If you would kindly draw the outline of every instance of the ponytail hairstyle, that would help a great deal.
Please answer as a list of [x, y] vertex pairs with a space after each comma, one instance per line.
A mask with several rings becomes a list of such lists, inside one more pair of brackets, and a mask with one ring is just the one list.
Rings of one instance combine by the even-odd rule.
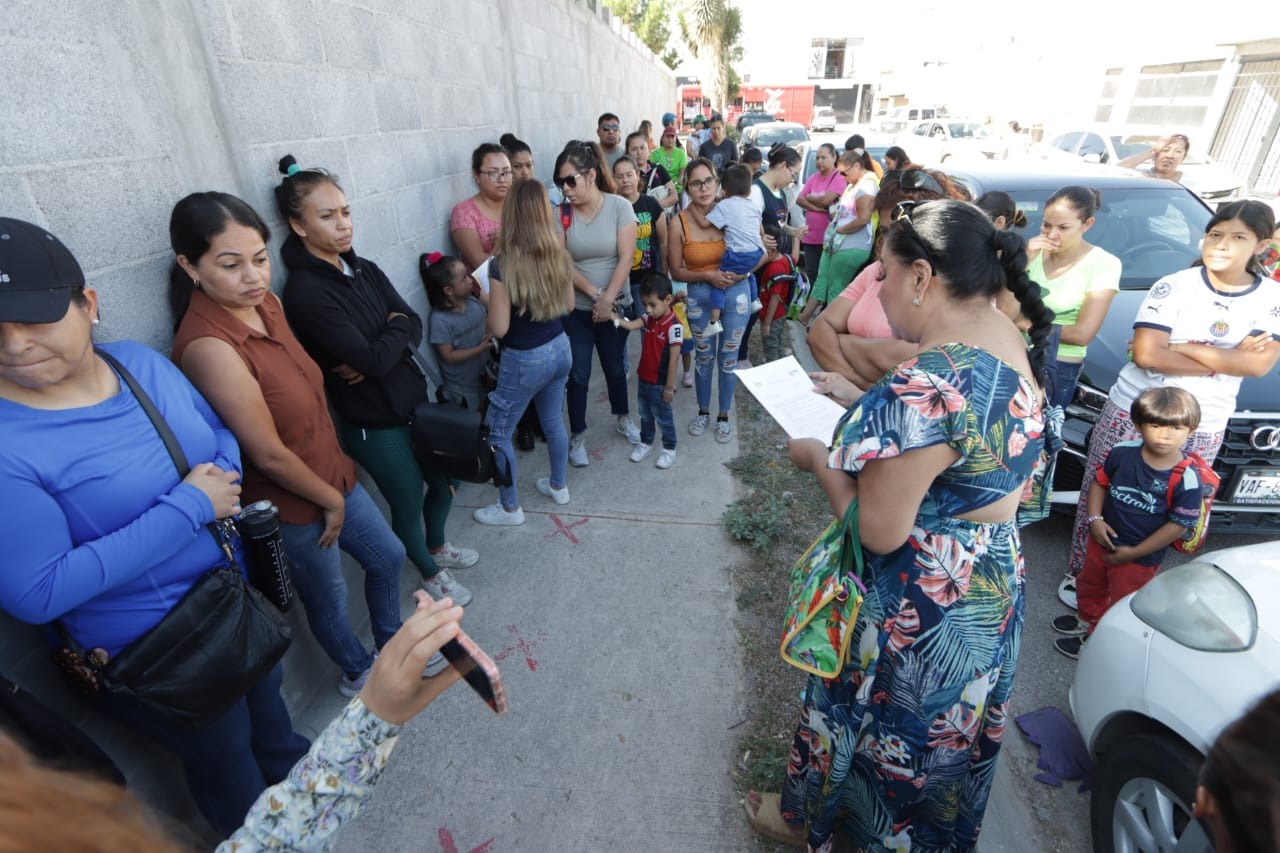
[[[1246, 226], [1261, 241], [1272, 240], [1276, 226], [1275, 214], [1268, 204], [1254, 200], [1245, 200], [1231, 203], [1220, 208], [1211, 218], [1205, 228], [1205, 234], [1217, 226], [1225, 222], [1237, 220]], [[1266, 275], [1259, 255], [1252, 255], [1246, 266], [1246, 271], [1253, 275]], [[1204, 263], [1201, 258], [1196, 264]]]
[[908, 216], [892, 224], [886, 234], [885, 249], [906, 264], [921, 259], [930, 263], [952, 297], [962, 300], [978, 298], [993, 299], [1006, 287], [1017, 299], [1023, 315], [1031, 324], [1028, 356], [1036, 382], [1044, 388], [1048, 344], [1054, 313], [1043, 303], [1039, 286], [1027, 277], [1026, 241], [1016, 233], [998, 230], [983, 211], [971, 203], [945, 199], [913, 205]]
[[284, 177], [274, 190], [275, 201], [280, 215], [286, 222], [302, 219], [305, 198], [315, 187], [327, 182], [341, 190], [336, 176], [321, 168], [300, 169], [294, 156], [288, 153], [278, 161], [278, 169]]
[[883, 159], [886, 160], [892, 158], [895, 164], [890, 171], [896, 170], [900, 171], [912, 168], [913, 165], [904, 149], [899, 146], [895, 145], [890, 147], [884, 152]]
[[[532, 157], [532, 152], [530, 146], [525, 142], [517, 138], [514, 134], [509, 132], [502, 134], [498, 143], [509, 158], [519, 153], [529, 153]], [[481, 162], [484, 160], [482, 155]]]
[[1209, 749], [1201, 770], [1199, 783], [1213, 798], [1230, 842], [1230, 848], [1238, 853], [1245, 851], [1274, 851], [1278, 849], [1280, 815], [1275, 805], [1280, 799], [1280, 773], [1275, 762], [1264, 758], [1280, 751], [1280, 691], [1274, 691], [1263, 698], [1252, 708], [1222, 731]]
[[581, 173], [594, 169], [596, 174], [595, 186], [602, 192], [611, 194], [616, 192], [611, 170], [605, 167], [608, 162], [598, 142], [571, 140], [557, 157], [554, 166], [553, 176], [558, 176], [563, 165], [567, 162]]
[[1101, 193], [1097, 190], [1077, 185], [1071, 185], [1059, 189], [1049, 197], [1045, 203], [1045, 208], [1060, 201], [1065, 201], [1077, 214], [1081, 222], [1085, 222], [1094, 217], [1101, 206], [1102, 200]]
[[433, 252], [421, 254], [419, 260], [419, 272], [429, 304], [433, 310], [449, 310], [450, 305], [444, 292], [453, 282], [457, 269], [460, 265], [465, 273], [465, 264], [458, 258]]
[[874, 165], [872, 159], [866, 150], [860, 147], [858, 148], [846, 149], [840, 156], [838, 162], [848, 167], [856, 164], [861, 166], [868, 174], [875, 175]]
[[174, 206], [169, 223], [170, 244], [176, 258], [170, 270], [167, 297], [175, 331], [179, 326], [188, 308], [195, 283], [177, 261], [179, 255], [194, 267], [207, 252], [213, 239], [233, 223], [255, 230], [266, 244], [270, 241], [270, 232], [268, 226], [251, 206], [237, 197], [226, 193], [210, 191], [190, 194], [182, 199]]
[[1027, 224], [1027, 219], [1024, 212], [1018, 209], [1015, 201], [1008, 193], [1001, 191], [993, 191], [983, 194], [976, 202], [977, 206], [983, 210], [994, 221], [998, 217], [1003, 217], [1005, 221], [1005, 229], [1014, 228], [1024, 228]]
[[773, 168], [779, 165], [794, 167], [799, 166], [802, 158], [798, 151], [783, 142], [773, 144], [768, 150], [767, 159], [768, 167]]

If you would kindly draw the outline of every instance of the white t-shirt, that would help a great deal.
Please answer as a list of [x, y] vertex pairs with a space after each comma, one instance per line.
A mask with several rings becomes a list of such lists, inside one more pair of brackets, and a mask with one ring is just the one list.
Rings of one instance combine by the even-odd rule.
[[[1251, 288], [1237, 293], [1225, 294], [1214, 290], [1203, 267], [1194, 267], [1167, 276], [1154, 283], [1141, 305], [1134, 320], [1134, 328], [1150, 328], [1168, 332], [1172, 343], [1194, 342], [1230, 349], [1255, 332], [1266, 331], [1280, 339], [1280, 285], [1259, 276]], [[1202, 414], [1199, 431], [1214, 433], [1222, 430], [1233, 413], [1242, 377], [1223, 374], [1211, 376], [1168, 376], [1127, 362], [1110, 391], [1110, 400], [1124, 411], [1128, 411], [1136, 397], [1149, 387], [1181, 387], [1197, 398]]]

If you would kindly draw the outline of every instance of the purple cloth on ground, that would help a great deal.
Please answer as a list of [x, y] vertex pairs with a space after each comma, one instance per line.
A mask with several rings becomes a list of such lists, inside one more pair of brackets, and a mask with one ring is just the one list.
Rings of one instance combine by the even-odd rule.
[[1040, 747], [1037, 767], [1044, 771], [1034, 777], [1038, 781], [1061, 788], [1062, 780], [1083, 780], [1078, 791], [1083, 792], [1089, 790], [1094, 767], [1086, 746], [1076, 726], [1062, 711], [1055, 707], [1048, 707], [1026, 713], [1015, 718], [1016, 723], [1028, 739]]

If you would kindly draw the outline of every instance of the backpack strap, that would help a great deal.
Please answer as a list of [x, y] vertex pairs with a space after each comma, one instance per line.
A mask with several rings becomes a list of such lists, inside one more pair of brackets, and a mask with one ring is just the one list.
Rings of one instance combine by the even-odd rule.
[[563, 231], [567, 233], [572, 223], [572, 203], [565, 201], [559, 205], [560, 219]]
[[1172, 509], [1174, 505], [1174, 498], [1178, 487], [1183, 479], [1186, 469], [1193, 464], [1198, 458], [1194, 453], [1185, 455], [1183, 459], [1174, 466], [1171, 473], [1166, 495], [1166, 501], [1169, 508]]

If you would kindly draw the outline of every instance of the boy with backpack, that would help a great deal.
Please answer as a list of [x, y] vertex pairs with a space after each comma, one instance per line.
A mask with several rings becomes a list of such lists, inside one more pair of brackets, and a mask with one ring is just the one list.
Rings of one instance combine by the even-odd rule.
[[1088, 523], [1090, 534], [1083, 568], [1077, 579], [1078, 612], [1053, 619], [1053, 630], [1068, 636], [1055, 640], [1057, 651], [1076, 659], [1088, 635], [1113, 603], [1144, 586], [1158, 571], [1167, 546], [1202, 531], [1217, 478], [1198, 455], [1185, 455], [1181, 449], [1200, 422], [1200, 407], [1193, 396], [1181, 388], [1161, 387], [1146, 389], [1133, 403], [1130, 414], [1142, 440], [1116, 444], [1088, 481]]
[[[763, 305], [759, 315], [764, 361], [769, 362], [783, 357], [788, 312], [798, 274], [796, 265], [799, 257], [800, 245], [799, 240], [791, 240], [791, 254], [783, 254], [776, 248], [767, 254], [760, 276], [763, 285], [760, 294], [760, 299]], [[762, 227], [766, 235], [773, 237], [779, 247], [784, 244], [782, 229], [775, 223], [765, 222]]]

